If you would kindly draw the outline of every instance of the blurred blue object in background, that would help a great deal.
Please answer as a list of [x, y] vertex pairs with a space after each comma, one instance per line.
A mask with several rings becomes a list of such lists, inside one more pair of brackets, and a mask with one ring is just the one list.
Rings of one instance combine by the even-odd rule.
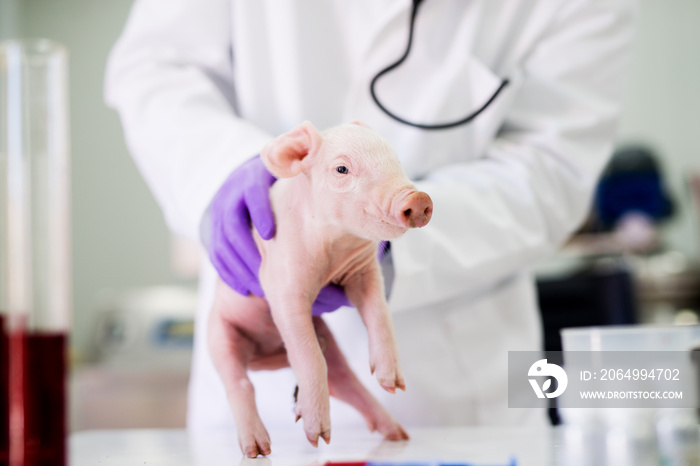
[[611, 160], [603, 174], [597, 189], [594, 207], [599, 227], [606, 231], [614, 228], [617, 222], [627, 213], [633, 212], [645, 214], [656, 223], [668, 218], [673, 214], [673, 203], [664, 184], [663, 175], [657, 162], [658, 158], [651, 149], [643, 146], [629, 146], [617, 150]]

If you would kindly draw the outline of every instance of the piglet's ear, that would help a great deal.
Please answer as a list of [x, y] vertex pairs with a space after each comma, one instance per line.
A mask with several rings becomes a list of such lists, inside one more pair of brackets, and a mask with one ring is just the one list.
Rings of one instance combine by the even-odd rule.
[[295, 176], [303, 170], [308, 156], [316, 153], [321, 143], [321, 139], [320, 135], [316, 129], [308, 120], [290, 131], [279, 136], [267, 144], [261, 152], [261, 158], [266, 167], [272, 174], [278, 178], [287, 178]]
[[367, 128], [370, 128], [370, 126], [363, 122], [359, 120], [355, 120], [350, 123], [353, 124]]

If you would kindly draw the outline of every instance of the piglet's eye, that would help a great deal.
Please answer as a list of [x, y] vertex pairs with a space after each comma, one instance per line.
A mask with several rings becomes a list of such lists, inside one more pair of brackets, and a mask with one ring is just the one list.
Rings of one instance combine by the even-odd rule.
[[343, 165], [336, 167], [336, 171], [341, 174], [348, 174], [349, 172], [348, 168], [345, 166], [341, 166]]

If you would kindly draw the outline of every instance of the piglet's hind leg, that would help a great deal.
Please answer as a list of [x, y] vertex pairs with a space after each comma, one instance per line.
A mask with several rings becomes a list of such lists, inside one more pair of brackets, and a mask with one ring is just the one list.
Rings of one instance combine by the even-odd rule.
[[241, 449], [245, 456], [252, 458], [262, 455], [269, 455], [271, 452], [269, 435], [260, 419], [255, 402], [254, 388], [247, 375], [248, 363], [255, 352], [255, 345], [238, 328], [232, 320], [237, 309], [240, 310], [242, 306], [261, 306], [261, 312], [266, 312], [264, 301], [258, 298], [240, 296], [220, 281], [217, 286], [215, 301], [209, 318], [208, 335], [209, 347], [213, 362], [222, 380], [238, 432], [238, 439]]

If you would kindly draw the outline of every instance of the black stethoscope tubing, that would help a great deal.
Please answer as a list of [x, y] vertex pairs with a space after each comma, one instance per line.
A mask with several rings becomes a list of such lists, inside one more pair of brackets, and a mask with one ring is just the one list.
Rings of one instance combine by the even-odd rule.
[[466, 124], [472, 121], [491, 105], [491, 104], [509, 83], [509, 79], [503, 79], [500, 85], [490, 98], [479, 108], [474, 112], [459, 120], [438, 124], [427, 124], [411, 122], [397, 115], [386, 108], [379, 100], [376, 94], [375, 87], [377, 81], [383, 76], [401, 65], [409, 55], [412, 45], [415, 21], [418, 9], [423, 0], [413, 0], [410, 23], [407, 47], [403, 55], [394, 63], [381, 70], [372, 80], [370, 84], [370, 93], [376, 105], [385, 113], [390, 117], [399, 122], [417, 128], [428, 130], [439, 130], [452, 128]]

